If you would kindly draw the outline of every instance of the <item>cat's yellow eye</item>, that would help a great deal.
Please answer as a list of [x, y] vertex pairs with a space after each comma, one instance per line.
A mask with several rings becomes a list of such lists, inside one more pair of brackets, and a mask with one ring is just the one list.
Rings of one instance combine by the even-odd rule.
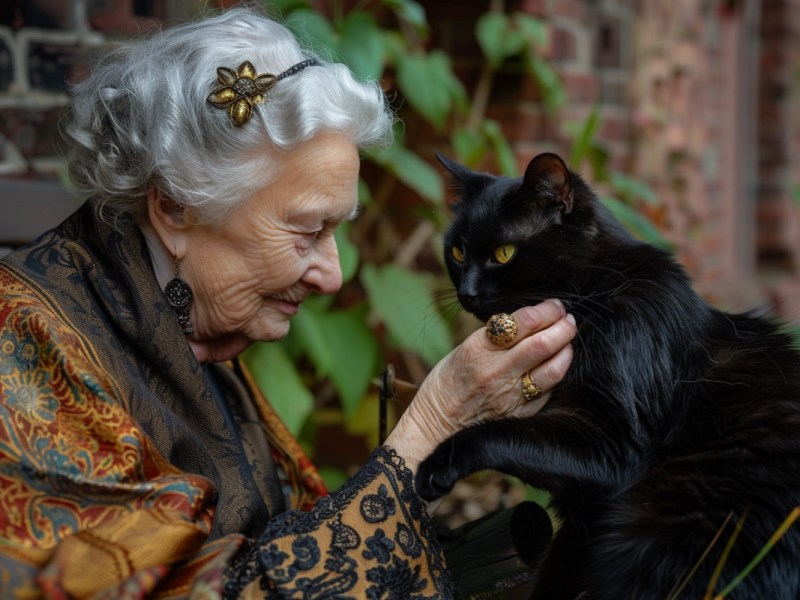
[[459, 263], [463, 263], [464, 261], [464, 254], [458, 247], [454, 246], [451, 249], [451, 254], [454, 259]]
[[501, 264], [506, 264], [515, 256], [517, 249], [516, 245], [508, 244], [496, 248], [494, 255], [497, 262]]

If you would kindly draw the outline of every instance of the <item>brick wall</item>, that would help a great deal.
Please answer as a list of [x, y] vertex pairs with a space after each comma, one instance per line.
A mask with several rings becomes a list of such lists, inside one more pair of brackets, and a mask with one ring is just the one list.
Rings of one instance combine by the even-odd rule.
[[756, 70], [750, 68], [756, 57], [757, 39], [742, 33], [754, 25], [756, 14], [743, 6], [736, 12], [722, 12], [718, 5], [688, 1], [673, 3], [643, 3], [637, 14], [637, 56], [642, 58], [634, 73], [634, 89], [630, 102], [639, 119], [632, 149], [635, 159], [633, 172], [652, 185], [665, 209], [663, 229], [677, 245], [680, 258], [695, 278], [698, 290], [714, 302], [731, 309], [745, 308], [767, 300], [756, 278], [755, 246], [754, 192], [756, 154], [754, 144]]
[[758, 166], [757, 209], [758, 228], [757, 243], [757, 255], [761, 279], [782, 313], [796, 316], [800, 315], [800, 213], [797, 190], [800, 183], [800, 90], [797, 83], [800, 76], [800, 0], [764, 0], [762, 7], [760, 25], [761, 52], [759, 58], [760, 78], [758, 88], [758, 131], [756, 140], [759, 156]]
[[85, 72], [90, 54], [108, 40], [142, 31], [168, 19], [186, 15], [197, 4], [192, 0], [4, 0], [0, 5], [0, 248], [17, 245], [57, 223], [77, 207], [82, 200], [72, 196], [63, 186], [64, 162], [59, 152], [58, 116], [66, 101], [65, 81], [79, 81]]

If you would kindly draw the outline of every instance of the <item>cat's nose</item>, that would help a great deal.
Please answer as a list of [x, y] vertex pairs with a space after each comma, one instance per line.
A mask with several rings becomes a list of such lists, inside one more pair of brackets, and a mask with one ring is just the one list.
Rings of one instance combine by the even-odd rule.
[[476, 294], [474, 294], [459, 292], [458, 297], [460, 303], [465, 310], [472, 312], [475, 308]]
[[466, 268], [463, 272], [458, 285], [458, 297], [461, 304], [467, 311], [474, 312], [477, 300], [480, 293], [480, 283], [478, 274], [474, 269]]

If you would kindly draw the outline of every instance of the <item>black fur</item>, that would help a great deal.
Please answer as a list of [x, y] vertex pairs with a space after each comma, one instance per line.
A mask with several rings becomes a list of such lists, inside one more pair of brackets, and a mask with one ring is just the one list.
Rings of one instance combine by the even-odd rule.
[[[451, 175], [458, 198], [454, 220], [444, 239], [447, 265], [462, 305], [481, 319], [555, 297], [562, 300], [579, 324], [573, 364], [546, 407], [533, 418], [489, 421], [464, 430], [440, 445], [418, 470], [416, 482], [420, 494], [429, 500], [447, 493], [458, 479], [483, 468], [503, 471], [551, 493], [552, 505], [563, 521], [543, 566], [534, 598], [620, 599], [664, 600], [686, 578], [720, 529], [721, 536], [677, 598], [701, 599], [737, 521], [744, 523], [716, 586], [719, 592], [756, 554], [793, 509], [800, 505], [800, 354], [771, 321], [752, 314], [728, 314], [709, 305], [693, 291], [689, 278], [668, 252], [633, 239], [605, 209], [588, 186], [555, 155], [545, 154], [532, 159], [524, 177], [513, 179], [475, 172], [439, 156]], [[798, 522], [733, 593], [731, 598], [800, 599], [800, 526]], [[503, 266], [492, 259], [495, 247], [511, 243], [518, 245], [517, 255]], [[463, 265], [452, 258], [452, 245], [464, 254]]]

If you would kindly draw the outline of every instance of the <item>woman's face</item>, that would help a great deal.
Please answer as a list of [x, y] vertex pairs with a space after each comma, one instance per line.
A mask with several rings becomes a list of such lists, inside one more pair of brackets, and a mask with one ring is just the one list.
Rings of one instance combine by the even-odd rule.
[[203, 362], [225, 360], [235, 356], [253, 342], [280, 339], [288, 333], [290, 320], [306, 297], [313, 292], [325, 294], [337, 291], [341, 285], [341, 273], [334, 233], [339, 223], [354, 217], [357, 210], [357, 190], [359, 159], [357, 147], [341, 134], [324, 134], [316, 137], [301, 147], [286, 154], [280, 176], [258, 192], [221, 226], [191, 225], [186, 232], [186, 254], [181, 264], [181, 275], [192, 287], [194, 295], [191, 317], [195, 333], [189, 338], [197, 357]]

